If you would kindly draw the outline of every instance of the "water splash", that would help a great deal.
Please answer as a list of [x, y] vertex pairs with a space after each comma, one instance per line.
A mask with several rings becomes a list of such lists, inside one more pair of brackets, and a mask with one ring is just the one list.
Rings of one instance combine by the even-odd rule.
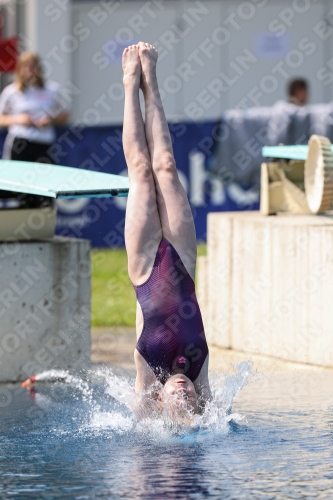
[[[93, 396], [93, 388], [84, 380], [65, 371], [51, 370], [37, 375], [35, 380], [46, 382], [67, 383], [81, 391], [84, 399], [89, 405], [89, 420], [84, 429], [98, 433], [102, 431], [107, 431], [111, 432], [110, 436], [134, 433], [143, 437], [160, 441], [172, 438], [176, 438], [202, 434], [229, 433], [231, 421], [238, 423], [245, 417], [236, 413], [232, 413], [232, 407], [236, 397], [248, 381], [253, 369], [251, 360], [235, 365], [231, 365], [230, 373], [222, 375], [217, 373], [210, 374], [210, 382], [213, 399], [206, 404], [203, 414], [198, 415], [193, 413], [187, 406], [185, 401], [179, 402], [174, 407], [166, 405], [162, 406], [154, 399], [141, 398], [134, 390], [134, 379], [125, 375], [116, 374], [113, 368], [109, 367], [102, 368], [92, 374], [92, 378], [104, 383], [106, 400], [109, 395], [117, 402], [111, 411], [102, 410], [100, 405], [95, 402]], [[162, 386], [157, 382], [153, 388], [158, 393]]]
[[55, 383], [60, 382], [69, 384], [73, 386], [81, 392], [84, 400], [92, 401], [92, 390], [89, 386], [88, 382], [77, 376], [75, 376], [64, 370], [48, 370], [36, 375], [35, 378], [36, 382], [40, 382]]
[[208, 428], [218, 430], [222, 424], [232, 421], [237, 423], [244, 419], [243, 415], [232, 413], [232, 406], [237, 396], [244, 386], [246, 385], [253, 370], [253, 365], [252, 361], [245, 361], [231, 366], [231, 373], [222, 376], [215, 373], [210, 378], [210, 383], [213, 396], [213, 400], [206, 406], [204, 414], [204, 425]]
[[[222, 375], [214, 372], [210, 377], [210, 382], [213, 399], [206, 404], [203, 414], [195, 415], [188, 408], [185, 401], [173, 407], [164, 406], [162, 412], [155, 401], [140, 398], [134, 390], [134, 381], [114, 374], [112, 369], [98, 372], [107, 384], [106, 392], [140, 418], [138, 422], [134, 423], [136, 430], [142, 433], [151, 435], [155, 434], [161, 437], [165, 435], [177, 435], [184, 436], [200, 430], [225, 433], [229, 431], [229, 421], [238, 423], [244, 419], [242, 415], [232, 412], [232, 406], [238, 394], [248, 381], [253, 369], [252, 361], [246, 361], [236, 365], [231, 365], [230, 373]], [[161, 384], [157, 383], [152, 390], [158, 393], [161, 388]]]

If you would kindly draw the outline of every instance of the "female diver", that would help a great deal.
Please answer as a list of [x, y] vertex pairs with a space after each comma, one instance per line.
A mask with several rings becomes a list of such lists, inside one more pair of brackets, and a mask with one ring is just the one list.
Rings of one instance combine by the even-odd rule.
[[[125, 102], [123, 132], [123, 146], [129, 174], [130, 187], [126, 210], [125, 231], [125, 241], [128, 258], [128, 272], [137, 296], [136, 332], [138, 338], [134, 356], [137, 373], [135, 387], [138, 398], [131, 408], [138, 417], [142, 418], [142, 410], [160, 410], [167, 405], [172, 405], [181, 412], [181, 408], [196, 413], [201, 412], [207, 400], [211, 399], [208, 377], [208, 349], [201, 315], [195, 293], [196, 240], [194, 223], [188, 200], [177, 173], [170, 135], [159, 92], [156, 73], [158, 53], [152, 45], [142, 42], [124, 49], [122, 62], [124, 73]], [[139, 97], [140, 87], [145, 101], [145, 124], [142, 116]], [[36, 379], [32, 377], [22, 384], [26, 386]]]
[[[129, 174], [130, 187], [126, 211], [125, 230], [125, 240], [128, 257], [128, 272], [137, 296], [137, 314], [136, 327], [138, 339], [134, 355], [137, 372], [135, 387], [136, 392], [156, 397], [156, 393], [150, 389], [158, 380], [164, 387], [157, 399], [164, 401], [163, 395], [178, 400], [182, 399], [196, 413], [211, 396], [208, 378], [208, 350], [200, 311], [195, 293], [196, 239], [193, 217], [185, 191], [179, 179], [173, 154], [172, 143], [159, 92], [156, 73], [158, 53], [152, 45], [141, 42], [125, 49], [123, 55], [125, 99], [123, 134], [123, 146]], [[142, 116], [139, 99], [139, 87], [142, 91], [145, 102], [145, 124]]]

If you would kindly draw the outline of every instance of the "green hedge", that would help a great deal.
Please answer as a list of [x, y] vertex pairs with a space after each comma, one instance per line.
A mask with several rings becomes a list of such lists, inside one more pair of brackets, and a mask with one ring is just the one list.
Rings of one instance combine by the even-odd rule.
[[[135, 319], [136, 301], [135, 294], [127, 273], [127, 257], [125, 249], [109, 249], [105, 250], [92, 250], [92, 327], [105, 326], [135, 326]], [[198, 255], [205, 255], [207, 246], [201, 243], [198, 247]]]

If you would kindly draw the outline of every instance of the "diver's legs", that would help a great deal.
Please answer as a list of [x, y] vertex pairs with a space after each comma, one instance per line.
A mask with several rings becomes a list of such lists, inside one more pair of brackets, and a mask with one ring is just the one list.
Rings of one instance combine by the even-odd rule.
[[196, 259], [196, 238], [193, 218], [185, 190], [180, 182], [176, 168], [169, 130], [159, 92], [156, 74], [157, 52], [152, 45], [141, 42], [138, 44], [142, 70], [141, 88], [145, 99], [145, 133], [151, 159], [156, 189], [157, 204], [164, 237], [175, 247], [190, 275], [194, 279]]
[[148, 150], [139, 99], [139, 90], [141, 71], [138, 49], [136, 45], [132, 45], [124, 50], [123, 59], [125, 98], [123, 133], [123, 146], [129, 174], [130, 189], [127, 203], [125, 225], [125, 239], [128, 258], [128, 269], [130, 278], [134, 284], [138, 285], [146, 280], [150, 273], [161, 237], [161, 226], [157, 208], [155, 186], [151, 165], [150, 155]]
[[[130, 187], [126, 210], [125, 227], [125, 240], [128, 259], [128, 270], [130, 278], [135, 285], [143, 283], [150, 274], [162, 233], [156, 200], [155, 184], [153, 178], [149, 151], [147, 146], [144, 127], [139, 99], [139, 89], [141, 74], [140, 60], [137, 46], [133, 45], [124, 50], [122, 62], [124, 71], [125, 104], [124, 111], [123, 136], [123, 146], [129, 174]], [[152, 371], [140, 354], [135, 350], [134, 356], [137, 372], [135, 388], [138, 393], [153, 384], [156, 379]], [[137, 304], [137, 337], [141, 334], [143, 323], [142, 309]]]

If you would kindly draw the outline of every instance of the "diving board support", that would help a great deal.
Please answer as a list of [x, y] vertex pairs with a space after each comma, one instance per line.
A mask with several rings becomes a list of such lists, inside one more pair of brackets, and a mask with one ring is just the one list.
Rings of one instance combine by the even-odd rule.
[[5, 241], [10, 242], [21, 241], [42, 240], [51, 239], [54, 235], [56, 223], [56, 215], [57, 211], [55, 207], [43, 207], [45, 208], [31, 209], [27, 208], [23, 209], [2, 209], [0, 212], [0, 242]]
[[24, 380], [31, 375], [52, 369], [68, 370], [72, 373], [85, 371], [90, 365], [90, 242], [86, 240], [55, 237], [51, 240], [45, 241], [7, 242], [0, 245], [1, 288], [0, 293], [0, 382], [15, 382]]
[[261, 165], [261, 191], [260, 210], [263, 215], [269, 215], [284, 212], [299, 214], [311, 213], [316, 214], [331, 210], [333, 203], [333, 147], [328, 138], [316, 135], [312, 135], [307, 146], [286, 146], [264, 147], [262, 151], [263, 156], [272, 160]]

